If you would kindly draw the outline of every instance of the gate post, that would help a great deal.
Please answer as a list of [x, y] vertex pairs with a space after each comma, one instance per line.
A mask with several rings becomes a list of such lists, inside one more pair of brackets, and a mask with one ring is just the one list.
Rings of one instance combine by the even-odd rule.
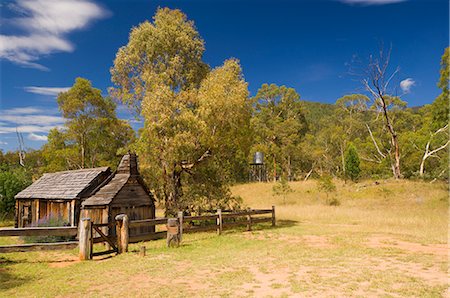
[[272, 226], [274, 227], [276, 224], [275, 210], [275, 206], [272, 206]]
[[221, 235], [223, 226], [222, 215], [222, 211], [223, 210], [219, 209], [217, 211], [218, 218], [217, 216], [217, 231], [218, 235]]
[[183, 211], [179, 211], [178, 213], [179, 227], [179, 239], [180, 243], [182, 241], [183, 229], [183, 218], [184, 216]]
[[115, 217], [116, 223], [116, 231], [118, 250], [118, 254], [128, 252], [129, 234], [129, 223], [128, 216], [125, 214], [120, 214]]
[[83, 218], [80, 220], [78, 236], [79, 238], [79, 256], [80, 260], [88, 260], [92, 259], [92, 245], [91, 247], [92, 240], [91, 242], [92, 234], [92, 223], [90, 218]]

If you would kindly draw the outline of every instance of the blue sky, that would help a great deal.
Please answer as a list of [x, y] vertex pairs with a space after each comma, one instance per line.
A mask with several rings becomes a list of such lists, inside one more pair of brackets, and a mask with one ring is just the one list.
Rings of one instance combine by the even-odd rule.
[[[76, 77], [85, 77], [105, 93], [111, 84], [109, 71], [118, 48], [127, 43], [130, 29], [145, 20], [150, 20], [159, 5], [182, 9], [193, 20], [206, 43], [205, 61], [214, 67], [222, 64], [225, 59], [232, 57], [240, 59], [250, 92], [254, 95], [262, 83], [273, 83], [294, 87], [304, 100], [332, 103], [345, 94], [363, 91], [357, 78], [349, 74], [349, 66], [355, 60], [365, 60], [371, 52], [376, 54], [381, 44], [392, 47], [391, 65], [401, 70], [394, 84], [411, 107], [431, 103], [440, 92], [436, 85], [439, 75], [439, 62], [444, 49], [448, 44], [449, 9], [447, 0], [392, 0], [266, 1], [210, 0], [159, 1], [15, 0], [1, 2], [0, 51], [0, 150], [13, 150], [17, 148], [16, 127], [22, 134], [27, 148], [38, 148], [44, 144], [49, 129], [61, 126], [64, 122], [57, 109], [56, 94], [72, 85]], [[118, 113], [121, 118], [132, 119], [125, 109], [119, 106]]]

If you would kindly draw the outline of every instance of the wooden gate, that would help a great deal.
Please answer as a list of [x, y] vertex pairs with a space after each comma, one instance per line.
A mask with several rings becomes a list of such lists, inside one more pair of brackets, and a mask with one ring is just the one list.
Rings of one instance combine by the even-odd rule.
[[[91, 233], [92, 236], [91, 241], [91, 250], [90, 248], [91, 256], [91, 260], [93, 256], [99, 256], [114, 253], [118, 253], [117, 242], [117, 238], [113, 232], [113, 229], [116, 227], [112, 224], [105, 223], [103, 224], [97, 224], [93, 223]], [[98, 252], [93, 252], [93, 243], [107, 243], [107, 250]], [[102, 229], [106, 227], [108, 231], [107, 236]]]

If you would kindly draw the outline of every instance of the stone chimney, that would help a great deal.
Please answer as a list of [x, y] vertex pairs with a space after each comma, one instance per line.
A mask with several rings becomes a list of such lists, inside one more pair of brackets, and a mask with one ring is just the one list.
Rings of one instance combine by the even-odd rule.
[[129, 174], [133, 176], [135, 175], [139, 175], [138, 167], [137, 154], [128, 152], [128, 154], [124, 155], [117, 169], [116, 173], [119, 174]]

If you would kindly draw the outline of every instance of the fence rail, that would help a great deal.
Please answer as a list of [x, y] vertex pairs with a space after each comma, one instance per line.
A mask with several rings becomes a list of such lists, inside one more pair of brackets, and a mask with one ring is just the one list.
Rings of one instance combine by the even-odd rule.
[[29, 227], [27, 228], [4, 228], [0, 229], [0, 237], [5, 236], [77, 236], [77, 227]]

